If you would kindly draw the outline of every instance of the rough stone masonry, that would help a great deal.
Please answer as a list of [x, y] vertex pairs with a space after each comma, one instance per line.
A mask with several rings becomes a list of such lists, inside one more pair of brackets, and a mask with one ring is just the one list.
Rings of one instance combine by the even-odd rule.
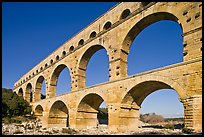
[[[66, 42], [43, 60], [18, 80], [14, 85], [13, 89], [19, 96], [23, 96], [32, 106], [35, 115], [42, 119], [42, 123], [43, 127], [70, 127], [76, 129], [90, 128], [97, 125], [97, 110], [102, 102], [105, 101], [108, 107], [108, 131], [134, 131], [138, 129], [139, 115], [139, 111], [142, 101], [151, 93], [159, 89], [172, 89], [176, 90], [184, 107], [184, 123], [186, 127], [198, 132], [202, 131], [202, 2], [121, 2], [102, 15], [81, 31]], [[160, 20], [169, 20], [174, 21], [181, 26], [183, 33], [183, 62], [131, 76], [127, 76], [127, 60], [131, 44], [137, 35], [146, 27]], [[105, 49], [109, 58], [109, 81], [94, 86], [86, 87], [86, 67], [92, 55], [100, 49]], [[72, 91], [66, 94], [56, 96], [56, 90], [57, 80], [60, 73], [66, 66], [69, 69], [71, 78], [71, 87]], [[41, 87], [44, 80], [46, 84], [46, 99], [41, 100]], [[30, 92], [34, 93], [31, 100]]]

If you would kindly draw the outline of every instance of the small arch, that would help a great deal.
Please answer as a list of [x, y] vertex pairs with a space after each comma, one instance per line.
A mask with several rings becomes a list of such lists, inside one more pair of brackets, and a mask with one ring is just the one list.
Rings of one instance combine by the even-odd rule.
[[[41, 99], [42, 90], [41, 92], [42, 88], [43, 81], [46, 79], [42, 76], [39, 76], [39, 78], [37, 80], [35, 88], [35, 101], [37, 101]], [[46, 83], [46, 82], [45, 81], [45, 83]]]
[[80, 46], [84, 44], [84, 40], [82, 39], [81, 39], [78, 44], [78, 46]]
[[96, 32], [94, 31], [90, 34], [90, 38], [92, 38], [96, 37]]
[[36, 70], [36, 73], [38, 73], [38, 70]]
[[56, 127], [56, 126], [59, 127], [68, 127], [69, 125], [69, 119], [68, 108], [64, 102], [59, 100], [55, 102], [54, 102], [49, 112], [48, 122], [49, 126]]
[[25, 101], [26, 100], [28, 102], [33, 102], [33, 91], [31, 83], [28, 83], [26, 87]]
[[41, 67], [40, 69], [42, 72], [43, 68], [43, 67]]
[[53, 64], [53, 60], [51, 58], [50, 63], [51, 64]]
[[43, 116], [43, 111], [44, 111], [42, 106], [41, 105], [37, 105], [36, 109], [35, 107], [34, 115], [40, 117], [38, 116]]
[[122, 13], [120, 17], [120, 19], [124, 19], [128, 17], [130, 14], [130, 10], [129, 9], [125, 9]]
[[18, 92], [18, 96], [22, 96], [23, 98], [23, 89], [21, 87]]
[[57, 62], [59, 60], [59, 56], [57, 54], [56, 59]]
[[103, 28], [103, 30], [108, 30], [111, 26], [113, 24], [109, 21], [107, 22], [106, 22]]
[[49, 65], [46, 63], [45, 66], [45, 68]]
[[63, 51], [62, 54], [63, 58], [66, 54], [66, 51]]
[[74, 50], [74, 46], [72, 46], [69, 48], [69, 52], [72, 52]]
[[34, 76], [35, 74], [33, 71], [32, 75]]

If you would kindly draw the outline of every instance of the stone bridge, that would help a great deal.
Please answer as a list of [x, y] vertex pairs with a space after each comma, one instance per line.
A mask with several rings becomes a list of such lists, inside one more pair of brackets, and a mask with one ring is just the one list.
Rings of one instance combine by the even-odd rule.
[[[122, 2], [112, 8], [66, 42], [23, 76], [14, 84], [14, 90], [19, 96], [23, 96], [32, 106], [33, 111], [35, 115], [42, 119], [43, 123], [43, 127], [53, 127], [51, 126], [69, 127], [77, 129], [89, 128], [97, 125], [97, 114], [100, 104], [105, 101], [108, 108], [108, 129], [111, 131], [132, 131], [137, 130], [139, 119], [139, 110], [144, 99], [153, 92], [160, 89], [174, 89], [178, 93], [180, 100], [183, 104], [184, 108], [184, 122], [185, 126], [198, 132], [202, 131], [202, 2]], [[146, 72], [130, 76], [127, 75], [127, 60], [130, 48], [134, 40], [141, 31], [148, 26], [160, 20], [171, 20], [176, 22], [181, 26], [183, 33], [183, 62], [160, 68]], [[94, 86], [86, 87], [86, 67], [92, 55], [100, 49], [105, 49], [109, 58], [109, 81]], [[71, 92], [56, 97], [56, 87], [58, 78], [61, 71], [66, 67], [69, 69], [71, 78]], [[41, 88], [44, 80], [46, 85], [46, 99], [41, 99]]]

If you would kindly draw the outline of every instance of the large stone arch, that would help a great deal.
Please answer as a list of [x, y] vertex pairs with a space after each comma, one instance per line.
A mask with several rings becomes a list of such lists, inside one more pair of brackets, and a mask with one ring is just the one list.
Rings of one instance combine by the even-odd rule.
[[98, 45], [94, 45], [88, 48], [82, 55], [79, 60], [79, 62], [77, 66], [78, 85], [78, 89], [80, 89], [86, 87], [86, 73], [87, 65], [89, 61], [94, 54], [95, 53], [98, 51], [102, 49], [105, 49], [107, 53], [109, 59], [108, 50], [104, 46], [97, 44]]
[[[126, 63], [123, 64], [126, 65], [121, 67], [123, 68], [128, 68], [128, 62], [127, 64], [128, 58], [128, 56], [130, 52], [130, 47], [131, 47], [134, 40], [144, 29], [152, 24], [157, 22], [160, 21], [164, 20], [168, 20], [176, 22], [180, 26], [182, 31], [183, 31], [183, 29], [182, 25], [177, 17], [177, 16], [172, 13], [168, 12], [155, 12], [153, 13], [148, 15], [144, 17], [140, 20], [135, 23], [125, 34], [122, 41], [121, 48], [120, 57], [121, 55], [122, 61], [123, 59]], [[129, 70], [127, 69], [126, 69], [124, 73], [127, 73], [125, 74], [126, 76], [128, 75], [127, 71]]]
[[147, 27], [154, 23], [155, 23], [162, 20], [170, 20], [176, 22], [180, 25], [182, 30], [183, 30], [182, 24], [180, 23], [178, 18], [177, 17], [177, 16], [172, 13], [168, 12], [157, 12], [153, 13], [144, 17], [140, 20], [137, 22], [136, 23], [133, 27], [131, 27], [127, 34], [125, 36], [123, 40], [121, 49], [125, 50], [128, 54], [129, 53], [130, 47], [132, 43], [138, 34]]
[[46, 83], [46, 79], [43, 77], [45, 76], [40, 75], [42, 76], [39, 76], [36, 82], [35, 89], [34, 98], [35, 96], [35, 101], [41, 100], [41, 94], [42, 84], [44, 80], [45, 80], [45, 85]]
[[55, 101], [53, 104], [52, 104], [50, 109], [49, 111], [48, 122], [48, 126], [51, 127], [68, 127], [69, 125], [69, 113], [67, 105], [62, 101], [60, 100]]
[[139, 110], [144, 99], [150, 94], [158, 90], [163, 89], [174, 89], [177, 93], [179, 97], [180, 101], [185, 97], [184, 89], [176, 82], [166, 78], [157, 76], [159, 77], [151, 78], [146, 77], [148, 78], [146, 80], [142, 80], [134, 85], [131, 86], [131, 87], [125, 94], [122, 98], [121, 103], [119, 115], [119, 126], [121, 130], [125, 130], [127, 129], [133, 131], [137, 129], [138, 127], [139, 114]]
[[28, 83], [26, 86], [25, 96], [25, 100], [28, 102], [33, 102], [33, 87], [31, 83]]
[[98, 123], [97, 115], [99, 107], [104, 100], [107, 103], [106, 101], [103, 97], [98, 94], [94, 93], [90, 93], [83, 96], [83, 97], [80, 101], [77, 108], [76, 123], [77, 128], [80, 129], [92, 127], [96, 127]]
[[[69, 65], [67, 65], [63, 63], [63, 64], [58, 65], [54, 68], [52, 73], [51, 74], [49, 83], [48, 87], [49, 85], [48, 90], [48, 92], [46, 92], [46, 98], [53, 97], [57, 96], [56, 95], [56, 91], [57, 81], [59, 76], [63, 69], [67, 67], [68, 71], [69, 69], [69, 74], [70, 72], [70, 70], [68, 66]], [[71, 74], [70, 74], [71, 80], [72, 82], [72, 79]]]

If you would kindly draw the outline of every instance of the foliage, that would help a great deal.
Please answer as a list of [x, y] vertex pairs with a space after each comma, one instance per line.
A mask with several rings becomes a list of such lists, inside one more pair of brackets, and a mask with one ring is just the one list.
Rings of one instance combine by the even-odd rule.
[[164, 122], [164, 118], [160, 115], [156, 115], [155, 113], [150, 114], [148, 113], [149, 114], [140, 115], [140, 120], [146, 123], [150, 123], [151, 124], [160, 122]]
[[22, 96], [18, 96], [16, 93], [9, 89], [2, 89], [2, 118], [7, 117], [12, 118], [10, 117], [17, 116], [25, 116], [26, 114], [30, 114], [32, 109], [31, 108], [31, 107], [28, 102], [24, 100]]
[[165, 129], [169, 129], [174, 130], [175, 129], [174, 125], [170, 124], [168, 124], [164, 125], [164, 127]]

